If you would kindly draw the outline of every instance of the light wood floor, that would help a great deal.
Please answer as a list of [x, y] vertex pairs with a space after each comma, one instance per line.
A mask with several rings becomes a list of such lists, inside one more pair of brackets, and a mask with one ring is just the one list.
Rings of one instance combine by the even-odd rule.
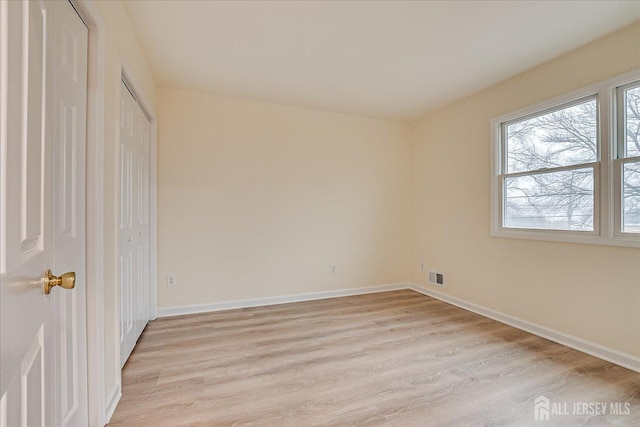
[[[387, 425], [406, 426], [505, 425], [513, 426], [588, 425], [619, 425], [640, 426], [640, 374], [406, 289], [392, 292], [168, 318], [150, 322], [123, 371], [123, 396], [109, 426], [252, 425], [289, 426]], [[534, 421], [534, 399], [541, 394], [571, 412], [576, 402], [630, 403], [630, 415], [551, 415], [549, 422]]]

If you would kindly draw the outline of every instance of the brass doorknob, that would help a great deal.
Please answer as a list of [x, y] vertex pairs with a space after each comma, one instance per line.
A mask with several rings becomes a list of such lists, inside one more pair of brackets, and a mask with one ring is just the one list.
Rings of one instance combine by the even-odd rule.
[[75, 286], [76, 275], [75, 272], [69, 272], [65, 273], [61, 276], [54, 276], [49, 269], [45, 273], [43, 278], [44, 284], [44, 291], [46, 295], [50, 294], [51, 289], [55, 286], [60, 286], [66, 289], [73, 289]]

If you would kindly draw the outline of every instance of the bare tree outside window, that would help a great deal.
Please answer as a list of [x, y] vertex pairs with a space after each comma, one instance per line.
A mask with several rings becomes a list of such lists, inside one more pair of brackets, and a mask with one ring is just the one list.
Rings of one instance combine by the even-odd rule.
[[504, 226], [518, 228], [592, 231], [594, 227], [594, 168], [592, 164], [598, 161], [597, 142], [598, 129], [597, 118], [597, 102], [594, 97], [578, 104], [521, 121], [505, 125], [506, 174], [504, 185]]
[[[640, 158], [635, 161], [625, 162], [622, 166], [622, 181], [623, 185], [622, 192], [622, 232], [640, 233]], [[624, 118], [624, 158], [640, 157], [640, 85], [624, 90], [624, 107], [625, 111]]]
[[497, 237], [608, 245], [626, 247], [640, 247], [640, 69], [637, 69], [495, 117], [491, 119], [492, 158], [491, 215], [491, 236]]

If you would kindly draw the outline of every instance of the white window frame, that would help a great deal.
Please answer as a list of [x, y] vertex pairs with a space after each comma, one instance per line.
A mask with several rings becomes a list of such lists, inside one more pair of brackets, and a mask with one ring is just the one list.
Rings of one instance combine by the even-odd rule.
[[[615, 153], [616, 154], [613, 158], [614, 201], [614, 234], [616, 237], [635, 236], [640, 237], [640, 233], [634, 233], [622, 232], [622, 187], [623, 183], [622, 168], [625, 163], [640, 161], [640, 156], [628, 157], [623, 157], [620, 153], [624, 151], [625, 141], [624, 142], [625, 131], [624, 114], [620, 114], [614, 118], [616, 130]], [[629, 83], [617, 86], [615, 89], [616, 112], [622, 113], [625, 107], [623, 93], [627, 88], [640, 86], [640, 80], [637, 79]], [[620, 185], [614, 185], [619, 179]]]
[[[491, 144], [491, 236], [496, 237], [552, 241], [630, 247], [640, 247], [640, 233], [622, 233], [621, 228], [621, 165], [631, 159], [616, 158], [620, 145], [618, 137], [620, 124], [616, 115], [620, 105], [617, 88], [640, 80], [640, 69], [632, 71], [555, 97], [493, 118], [490, 122]], [[591, 97], [597, 98], [598, 111], [597, 148], [599, 157], [596, 162], [583, 165], [594, 167], [594, 231], [549, 230], [543, 229], [509, 228], [503, 226], [503, 211], [504, 199], [503, 190], [505, 155], [503, 125], [532, 117], [573, 104]], [[575, 168], [571, 166], [558, 170]], [[537, 171], [523, 173], [532, 174]]]

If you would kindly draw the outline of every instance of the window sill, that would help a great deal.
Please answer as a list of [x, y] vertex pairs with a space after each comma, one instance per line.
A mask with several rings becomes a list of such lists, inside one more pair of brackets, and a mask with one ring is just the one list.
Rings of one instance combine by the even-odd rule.
[[602, 236], [595, 234], [579, 232], [556, 231], [548, 230], [507, 229], [501, 229], [497, 230], [492, 230], [491, 237], [546, 241], [610, 246], [640, 248], [640, 236], [636, 235], [622, 236]]

